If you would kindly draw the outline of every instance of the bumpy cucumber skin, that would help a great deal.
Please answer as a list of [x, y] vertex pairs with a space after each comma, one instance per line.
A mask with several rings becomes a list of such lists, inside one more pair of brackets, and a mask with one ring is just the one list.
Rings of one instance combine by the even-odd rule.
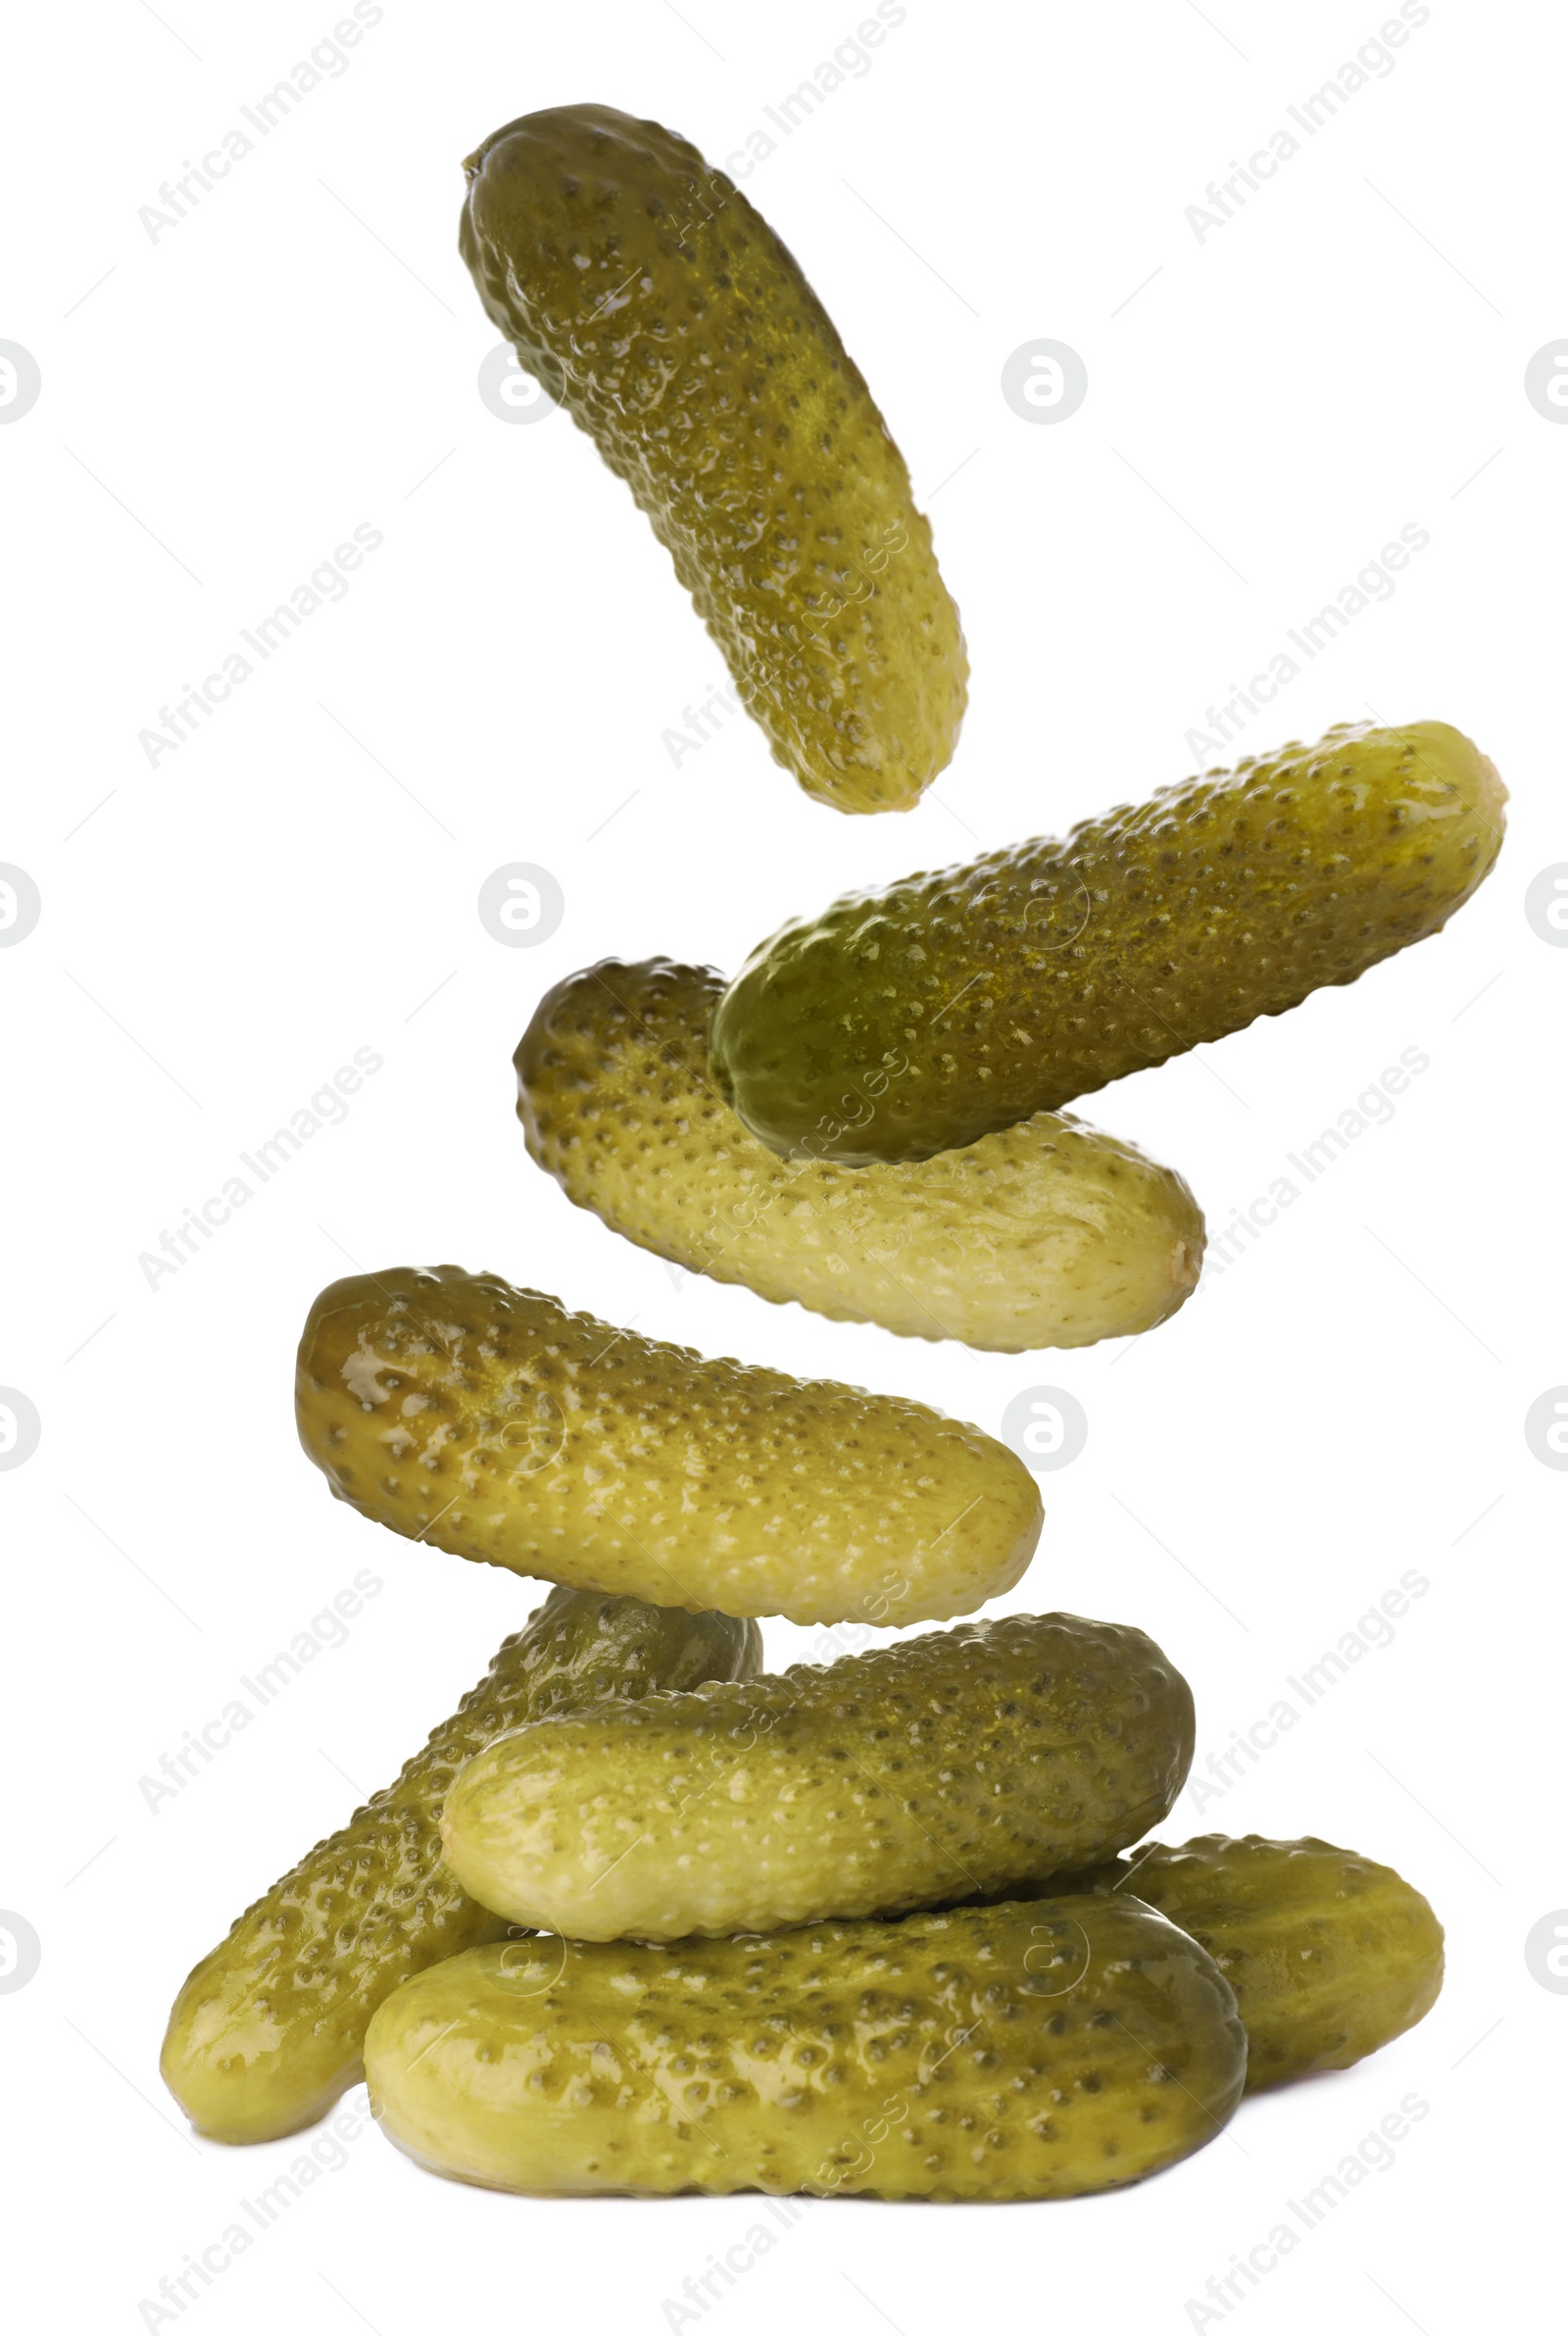
[[1036, 1481], [1012, 1453], [993, 1439], [915, 1403], [704, 1357], [564, 1311], [555, 1299], [453, 1267], [354, 1275], [329, 1286], [313, 1305], [298, 1357], [297, 1413], [302, 1443], [340, 1497], [376, 1521], [459, 1556], [580, 1586], [741, 1616], [779, 1614], [803, 1623], [869, 1618], [888, 1626], [969, 1612], [1015, 1583], [1035, 1550], [1043, 1515]]
[[1139, 1630], [1061, 1615], [1005, 1616], [731, 1686], [652, 1696], [624, 1711], [559, 1715], [499, 1738], [466, 1766], [447, 1797], [442, 1852], [468, 1893], [512, 1919], [575, 1938], [666, 1940], [904, 1911], [1085, 1865], [1138, 1839], [1168, 1813], [1187, 1776], [1193, 1750], [1193, 1701], [1185, 1678]]
[[863, 380], [792, 256], [739, 191], [683, 138], [607, 107], [579, 104], [529, 115], [495, 133], [471, 157], [459, 244], [488, 314], [532, 373], [588, 434], [651, 522], [777, 759], [813, 797], [851, 814], [909, 808], [950, 760], [964, 708], [968, 666], [957, 614], [937, 571], [927, 520], [914, 508], [907, 472]]
[[192, 1970], [172, 2011], [161, 2061], [163, 2078], [199, 2130], [220, 2141], [245, 2143], [279, 2138], [320, 2118], [360, 2075], [365, 2032], [375, 2008], [392, 1990], [434, 1962], [503, 1934], [507, 1925], [467, 1897], [439, 1860], [439, 1815], [447, 1789], [464, 1763], [499, 1732], [563, 1707], [755, 1675], [761, 1661], [757, 1625], [557, 1588], [524, 1628], [505, 1641], [486, 1674], [390, 1785], [305, 1858], [236, 1920], [225, 1940]]
[[610, 959], [560, 983], [542, 1000], [515, 1053], [520, 1118], [530, 1153], [573, 1201], [639, 1245], [685, 1267], [839, 1319], [870, 1321], [903, 1335], [1013, 1353], [1137, 1334], [1169, 1317], [1197, 1283], [1204, 1247], [1203, 1218], [1185, 1181], [1125, 1145], [1062, 1115], [1046, 1114], [931, 1161], [849, 1169], [824, 1161], [782, 1162], [742, 1125], [710, 1081], [706, 1029], [724, 983], [717, 971], [656, 960], [628, 966]]
[[[1173, 1848], [1154, 1844], [1086, 1879], [1087, 1887], [1136, 1894], [1206, 1948], [1231, 1984], [1250, 2039], [1247, 2091], [1259, 2091], [1318, 2071], [1348, 2068], [1416, 2024], [1436, 2003], [1444, 1978], [1444, 1930], [1428, 1902], [1393, 1869], [1313, 1837], [1288, 1840], [1211, 1834]], [[1054, 1876], [1044, 1885], [1054, 1895], [1067, 1886]]]
[[817, 918], [793, 921], [756, 951], [715, 1009], [710, 1040], [714, 1080], [749, 1129], [775, 1152], [836, 1159], [847, 1165], [917, 1159], [975, 1139], [1296, 1005], [1321, 986], [1348, 984], [1375, 963], [1437, 931], [1488, 874], [1500, 845], [1505, 792], [1493, 765], [1449, 725], [1425, 721], [1397, 729], [1344, 724], [1311, 748], [1297, 744], [1077, 825], [1063, 840], [1038, 839], [839, 901]]
[[1126, 2186], [1196, 2151], [1221, 2130], [1242, 2093], [1247, 2044], [1230, 1988], [1203, 1950], [1151, 1910], [1124, 1899], [1077, 1899], [911, 1915], [899, 1922], [825, 1923], [776, 1936], [648, 1945], [584, 1945], [552, 1937], [485, 1947], [438, 1965], [387, 2000], [372, 2022], [366, 2058], [372, 2110], [393, 2143], [432, 2170], [487, 2186], [533, 2193], [726, 2194], [741, 2191], [957, 2201], [1051, 2200]]

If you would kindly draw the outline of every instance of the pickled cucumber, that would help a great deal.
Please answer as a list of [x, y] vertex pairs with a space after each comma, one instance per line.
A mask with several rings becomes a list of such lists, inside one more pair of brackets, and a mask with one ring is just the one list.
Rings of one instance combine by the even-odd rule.
[[967, 1613], [1015, 1583], [1034, 1552], [1043, 1516], [1036, 1482], [1013, 1454], [988, 1436], [911, 1402], [724, 1361], [615, 1329], [539, 1293], [448, 1267], [355, 1275], [331, 1284], [313, 1305], [300, 1348], [296, 1404], [302, 1444], [340, 1497], [377, 1522], [464, 1558], [662, 1604], [742, 1616], [777, 1614], [805, 1623], [861, 1618], [890, 1625]]
[[[1348, 2067], [1417, 2023], [1436, 2002], [1444, 1976], [1444, 1931], [1428, 1902], [1392, 1869], [1312, 1837], [1293, 1841], [1212, 1834], [1171, 1849], [1154, 1844], [1088, 1878], [1088, 1887], [1137, 1894], [1208, 1950], [1235, 1992], [1249, 2039], [1248, 2091], [1261, 2090], [1317, 2071]], [[1044, 1885], [1053, 1896], [1067, 1886], [1054, 1876]]]
[[1035, 840], [839, 901], [817, 918], [794, 921], [758, 949], [716, 1007], [710, 1039], [714, 1082], [748, 1127], [771, 1149], [857, 1164], [920, 1159], [1058, 1107], [1114, 1079], [1297, 1005], [1320, 986], [1348, 984], [1373, 964], [1438, 930], [1487, 875], [1500, 846], [1505, 792], [1493, 765], [1454, 728], [1427, 721], [1396, 729], [1344, 724], [1310, 749], [1297, 743], [1220, 774], [1188, 780], [1073, 828], [1063, 840]]
[[820, 1925], [769, 1937], [628, 1946], [542, 1938], [482, 1947], [439, 1964], [390, 1996], [373, 2018], [365, 2054], [372, 2110], [391, 2141], [427, 2167], [473, 2183], [533, 2193], [794, 2192], [936, 2200], [1048, 2200], [1125, 2186], [1194, 2152], [1221, 2130], [1242, 2093], [1247, 2045], [1231, 1990], [1204, 1950], [1150, 1909], [1123, 1899], [1082, 1898]]
[[588, 434], [650, 521], [778, 760], [813, 797], [851, 814], [908, 808], [949, 762], [964, 708], [968, 665], [957, 615], [935, 565], [928, 521], [914, 508], [907, 472], [863, 380], [791, 254], [734, 185], [680, 136], [606, 106], [572, 105], [531, 114], [494, 133], [464, 165], [468, 180], [459, 244], [485, 308], [521, 361]]
[[446, 1798], [442, 1853], [468, 1894], [514, 1920], [575, 1938], [662, 1940], [902, 1911], [1087, 1864], [1137, 1839], [1169, 1811], [1186, 1778], [1193, 1748], [1193, 1702], [1186, 1680], [1139, 1630], [1060, 1615], [1007, 1616], [742, 1683], [647, 1697], [636, 1706], [541, 1718], [494, 1741], [464, 1767]]
[[236, 1920], [225, 1940], [194, 1967], [171, 2013], [160, 2064], [166, 2083], [201, 2132], [235, 2144], [278, 2138], [318, 2119], [360, 2075], [365, 2032], [377, 2004], [425, 1965], [504, 1932], [507, 1925], [467, 1897], [439, 1860], [438, 1819], [445, 1792], [457, 1768], [498, 1732], [564, 1706], [751, 1676], [760, 1665], [760, 1640], [754, 1624], [557, 1588], [524, 1629], [506, 1639], [487, 1673], [387, 1788], [310, 1853]]
[[1004, 1352], [1077, 1346], [1144, 1331], [1173, 1314], [1197, 1283], [1203, 1248], [1203, 1219], [1185, 1182], [1132, 1149], [1062, 1115], [1044, 1114], [927, 1163], [852, 1168], [806, 1160], [784, 1164], [749, 1133], [715, 1092], [708, 1071], [706, 1028], [724, 983], [716, 971], [657, 961], [627, 966], [611, 959], [562, 982], [545, 996], [515, 1053], [519, 1113], [530, 1153], [574, 1202], [654, 1254], [781, 1303], [793, 1300], [837, 1319], [870, 1320], [900, 1334]]

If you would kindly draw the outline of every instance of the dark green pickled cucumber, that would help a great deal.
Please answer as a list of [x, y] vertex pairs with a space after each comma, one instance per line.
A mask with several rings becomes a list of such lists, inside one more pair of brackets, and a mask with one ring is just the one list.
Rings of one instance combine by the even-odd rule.
[[432, 1963], [503, 1933], [507, 1925], [467, 1897], [439, 1859], [439, 1817], [456, 1770], [499, 1732], [560, 1708], [750, 1676], [760, 1666], [760, 1640], [756, 1624], [648, 1606], [634, 1600], [557, 1588], [524, 1628], [505, 1641], [486, 1675], [401, 1772], [338, 1832], [319, 1844], [236, 1920], [226, 1939], [190, 1972], [172, 2008], [162, 2055], [163, 2077], [198, 2129], [220, 2140], [248, 2143], [283, 2136], [318, 2119], [360, 2075], [365, 2031], [377, 2005], [395, 1988]]
[[810, 1927], [775, 1936], [684, 1941], [675, 1946], [581, 1944], [551, 1936], [484, 1947], [442, 1963], [390, 1996], [372, 2021], [365, 2056], [372, 2109], [388, 2138], [426, 2167], [470, 2182], [528, 2193], [793, 2193], [957, 2201], [1048, 2200], [1123, 2187], [1196, 2151], [1221, 2131], [1242, 2093], [1247, 2044], [1229, 1985], [1196, 1941], [1136, 1901], [1082, 1897]]
[[466, 1764], [447, 1796], [442, 1852], [468, 1893], [512, 1919], [579, 1939], [667, 1939], [902, 1911], [1087, 1864], [1138, 1839], [1168, 1813], [1189, 1772], [1194, 1710], [1189, 1685], [1155, 1644], [1133, 1628], [1054, 1614], [966, 1624], [819, 1666], [538, 1720], [500, 1738]]
[[1500, 846], [1505, 791], [1492, 763], [1451, 726], [1428, 721], [1396, 729], [1346, 724], [1310, 748], [1295, 744], [1079, 824], [1061, 840], [1035, 840], [839, 901], [818, 917], [790, 923], [755, 952], [714, 1010], [710, 1056], [716, 1082], [744, 1123], [771, 1149], [857, 1164], [921, 1158], [961, 1145], [1299, 1003], [1320, 986], [1348, 984], [1375, 963], [1437, 931], [1486, 877]]
[[[1089, 1887], [1137, 1895], [1208, 1949], [1234, 1990], [1249, 2038], [1248, 2091], [1261, 2090], [1319, 2070], [1347, 2068], [1416, 2024], [1436, 2003], [1444, 1977], [1444, 1931], [1428, 1902], [1393, 1869], [1312, 1837], [1288, 1841], [1213, 1834], [1171, 1849], [1154, 1844], [1084, 1879]], [[1067, 1886], [1055, 1876], [1044, 1885], [1054, 1895]]]
[[779, 761], [812, 796], [848, 813], [908, 808], [950, 760], [965, 702], [967, 664], [958, 619], [935, 564], [928, 522], [914, 507], [906, 468], [861, 376], [791, 254], [729, 179], [669, 129], [595, 104], [535, 112], [496, 132], [470, 157], [459, 246], [488, 313], [532, 373], [586, 431], [648, 517]]

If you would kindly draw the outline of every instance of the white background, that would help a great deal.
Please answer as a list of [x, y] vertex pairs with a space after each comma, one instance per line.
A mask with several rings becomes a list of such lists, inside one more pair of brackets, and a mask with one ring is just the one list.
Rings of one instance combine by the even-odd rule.
[[[137, 212], [329, 32], [334, 9], [176, 1], [28, 14], [12, 27], [1, 153], [11, 248], [0, 331], [38, 360], [43, 394], [0, 438], [11, 544], [1, 586], [12, 668], [0, 853], [41, 888], [38, 928], [0, 959], [9, 1130], [0, 1380], [37, 1405], [39, 1449], [0, 1480], [11, 1810], [0, 1901], [39, 1933], [41, 1968], [0, 2002], [11, 2212], [30, 2240], [26, 2324], [93, 2327], [416, 2332], [437, 2325], [933, 2332], [980, 2314], [1153, 2331], [1208, 2324], [1187, 2308], [1409, 2093], [1430, 2106], [1397, 2153], [1223, 2315], [1250, 2330], [1459, 2331], [1517, 2312], [1544, 2247], [1564, 2004], [1526, 1969], [1525, 1935], [1568, 1897], [1556, 1802], [1563, 1480], [1526, 1448], [1526, 1408], [1568, 1375], [1559, 1223], [1562, 954], [1526, 921], [1529, 881], [1568, 855], [1561, 778], [1563, 429], [1525, 400], [1527, 360], [1564, 332], [1560, 102], [1568, 36], [1544, 11], [1432, 1], [1429, 23], [1240, 214], [1200, 241], [1183, 214], [1379, 29], [1382, 0], [1006, 10], [922, 1], [745, 183], [823, 295], [908, 458], [974, 659], [973, 705], [953, 770], [909, 817], [844, 820], [808, 801], [739, 720], [675, 770], [662, 734], [724, 674], [631, 500], [564, 418], [505, 427], [474, 388], [495, 339], [454, 249], [465, 153], [524, 110], [593, 98], [672, 124], [719, 162], [850, 35], [857, 3], [615, 0], [591, 12], [393, 0], [348, 60], [183, 220], [151, 238]], [[923, 1398], [993, 1428], [1022, 1387], [1064, 1386], [1089, 1415], [1084, 1455], [1046, 1482], [1046, 1537], [1010, 1606], [1137, 1620], [1194, 1681], [1201, 1768], [1413, 1566], [1431, 1585], [1396, 1628], [1226, 1791], [1162, 1829], [1319, 1833], [1398, 1864], [1449, 1926], [1447, 1989], [1426, 2024], [1354, 2071], [1254, 2103], [1200, 2156], [1127, 2195], [1030, 2210], [818, 2205], [696, 2321], [663, 2305], [760, 2218], [759, 2200], [535, 2204], [420, 2174], [369, 2130], [173, 2322], [138, 2310], [301, 2153], [192, 2144], [155, 2070], [170, 1997], [239, 1908], [398, 1768], [536, 1601], [532, 1585], [397, 1541], [330, 1503], [291, 1425], [292, 1349], [312, 1295], [350, 1260], [491, 1267], [648, 1334]], [[1168, 1326], [1132, 1346], [1016, 1360], [903, 1341], [677, 1275], [580, 1214], [529, 1164], [514, 1117], [510, 1054], [543, 987], [605, 953], [737, 962], [775, 923], [847, 888], [1067, 823], [1190, 770], [1189, 731], [1411, 522], [1431, 545], [1248, 729], [1258, 749], [1357, 717], [1447, 719], [1480, 740], [1513, 789], [1501, 866], [1449, 930], [1343, 990], [1091, 1099], [1088, 1116], [1186, 1172], [1217, 1232], [1407, 1047], [1431, 1059], [1399, 1103]], [[351, 582], [187, 741], [150, 766], [137, 734], [364, 522], [385, 537]], [[385, 1059], [350, 1109], [156, 1289], [137, 1261], [364, 1045]], [[367, 1566], [384, 1585], [348, 1631], [156, 1814], [138, 1783]], [[501, 948], [477, 920], [481, 881], [514, 860], [548, 867], [566, 898], [561, 929], [534, 950]], [[1070, 422], [1031, 427], [999, 392], [1008, 353], [1046, 335], [1083, 354], [1091, 390]], [[774, 1624], [774, 1665], [808, 1652], [808, 1634]]]

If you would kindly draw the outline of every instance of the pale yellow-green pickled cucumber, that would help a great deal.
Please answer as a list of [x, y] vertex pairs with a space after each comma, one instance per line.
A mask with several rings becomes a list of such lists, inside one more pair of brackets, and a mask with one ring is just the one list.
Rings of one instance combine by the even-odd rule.
[[459, 1556], [579, 1586], [736, 1616], [781, 1615], [804, 1623], [864, 1618], [889, 1626], [967, 1613], [1013, 1585], [1032, 1557], [1044, 1515], [1035, 1481], [1016, 1456], [989, 1436], [912, 1402], [699, 1355], [567, 1311], [553, 1298], [452, 1267], [357, 1274], [330, 1285], [314, 1303], [300, 1346], [296, 1410], [302, 1442], [339, 1497], [389, 1528]]
[[442, 1854], [469, 1894], [516, 1921], [582, 1939], [670, 1939], [931, 1906], [970, 1891], [995, 1890], [1091, 1863], [1140, 1838], [1172, 1808], [1192, 1762], [1194, 1706], [1187, 1682], [1147, 1635], [1130, 1627], [1055, 1615], [1005, 1616], [736, 1684], [646, 1697], [637, 1706], [542, 1718], [497, 1739], [466, 1766], [447, 1795]]
[[366, 2028], [375, 2008], [392, 1990], [428, 1964], [504, 1932], [506, 1925], [466, 1896], [440, 1859], [438, 1821], [446, 1790], [460, 1766], [496, 1734], [551, 1710], [754, 1674], [760, 1663], [760, 1640], [756, 1624], [558, 1588], [523, 1629], [505, 1640], [487, 1674], [388, 1786], [257, 1900], [184, 1981], [171, 2014], [160, 2063], [164, 2079], [198, 2130], [236, 2144], [273, 2139], [318, 2119], [360, 2075]]
[[581, 1944], [551, 1936], [483, 1947], [435, 1966], [387, 1999], [372, 2021], [365, 2059], [372, 2108], [386, 2136], [428, 2168], [471, 2182], [527, 2193], [795, 2193], [949, 2201], [1047, 2201], [1126, 2186], [1200, 2149], [1222, 2129], [1242, 2092], [1247, 2045], [1231, 1990], [1205, 1950], [1152, 1910], [1123, 1898], [1079, 1898], [909, 1915], [900, 1921], [828, 1922], [772, 1936], [683, 1941], [675, 1945]]
[[807, 1158], [784, 1162], [750, 1133], [716, 1092], [708, 1065], [707, 1028], [724, 981], [712, 969], [608, 960], [558, 984], [541, 1002], [515, 1054], [519, 1115], [530, 1153], [573, 1201], [642, 1247], [682, 1267], [839, 1319], [870, 1321], [904, 1335], [1004, 1352], [1076, 1347], [1149, 1330], [1172, 1314], [1196, 1286], [1203, 1251], [1203, 1218], [1185, 1181], [1125, 1144], [1062, 1114], [1046, 1113], [926, 1161], [850, 1168]]

